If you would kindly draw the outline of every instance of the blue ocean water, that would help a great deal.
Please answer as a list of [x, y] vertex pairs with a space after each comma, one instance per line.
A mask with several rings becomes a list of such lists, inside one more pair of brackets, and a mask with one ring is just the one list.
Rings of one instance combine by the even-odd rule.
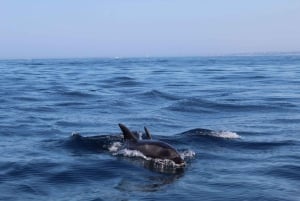
[[[300, 56], [294, 55], [252, 56], [173, 58], [82, 59], [0, 60], [0, 67], [0, 200], [165, 200], [250, 200], [293, 201], [300, 200]], [[150, 165], [144, 159], [128, 154], [117, 154], [111, 151], [116, 142], [122, 143], [118, 123], [123, 123], [134, 130], [142, 132], [144, 125], [148, 127], [154, 138], [167, 142], [175, 147], [186, 158], [187, 164], [184, 168], [172, 170], [161, 169]]]

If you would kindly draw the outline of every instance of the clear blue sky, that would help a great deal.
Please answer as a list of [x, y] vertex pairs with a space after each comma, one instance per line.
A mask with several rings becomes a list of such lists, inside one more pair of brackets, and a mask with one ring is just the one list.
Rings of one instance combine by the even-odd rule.
[[271, 52], [300, 51], [300, 0], [253, 0], [249, 1], [235, 0], [51, 0], [47, 1], [37, 0], [1, 0], [0, 5], [0, 58], [34, 58], [93, 57], [180, 56], [215, 55], [225, 54], [255, 52]]

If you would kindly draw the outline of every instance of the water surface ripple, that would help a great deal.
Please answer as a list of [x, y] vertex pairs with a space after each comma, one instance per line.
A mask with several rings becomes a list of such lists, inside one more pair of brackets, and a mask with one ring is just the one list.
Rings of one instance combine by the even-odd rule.
[[[62, 59], [18, 60], [0, 60], [0, 82], [0, 200], [167, 200], [264, 200], [297, 201], [300, 196], [300, 143], [299, 139], [300, 121], [300, 56], [273, 56], [194, 57], [186, 58]], [[144, 125], [149, 128], [154, 138], [168, 142], [177, 148], [187, 161], [187, 166], [182, 169], [171, 170], [161, 169], [140, 158], [112, 153], [110, 148], [116, 143], [122, 143], [118, 126], [120, 122], [137, 131], [142, 131]]]

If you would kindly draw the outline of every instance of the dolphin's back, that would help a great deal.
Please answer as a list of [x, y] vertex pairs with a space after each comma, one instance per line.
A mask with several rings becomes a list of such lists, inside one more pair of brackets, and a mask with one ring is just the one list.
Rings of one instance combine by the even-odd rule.
[[178, 152], [170, 145], [166, 143], [160, 141], [152, 140], [140, 140], [137, 142], [132, 142], [128, 144], [128, 148], [133, 150], [137, 150], [144, 154], [146, 156], [155, 158], [170, 159], [175, 158], [179, 156]]

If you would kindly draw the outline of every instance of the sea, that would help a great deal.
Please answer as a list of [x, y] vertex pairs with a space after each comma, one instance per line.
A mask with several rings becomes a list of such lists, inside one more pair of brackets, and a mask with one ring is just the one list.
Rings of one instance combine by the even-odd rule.
[[[205, 200], [210, 201], [300, 201], [300, 55], [280, 54], [278, 55], [247, 55], [204, 57], [112, 58], [66, 59], [22, 59], [0, 60], [0, 201], [41, 200], [69, 201], [73, 200], [100, 201], [108, 200], [119, 201], [157, 200], [170, 201], [178, 200], [185, 201]], [[171, 165], [170, 161], [152, 162], [157, 159], [146, 157], [138, 151], [126, 149], [119, 127], [120, 122], [143, 137], [144, 127], [148, 128], [153, 138], [169, 144], [175, 148], [186, 162], [184, 168]]]

